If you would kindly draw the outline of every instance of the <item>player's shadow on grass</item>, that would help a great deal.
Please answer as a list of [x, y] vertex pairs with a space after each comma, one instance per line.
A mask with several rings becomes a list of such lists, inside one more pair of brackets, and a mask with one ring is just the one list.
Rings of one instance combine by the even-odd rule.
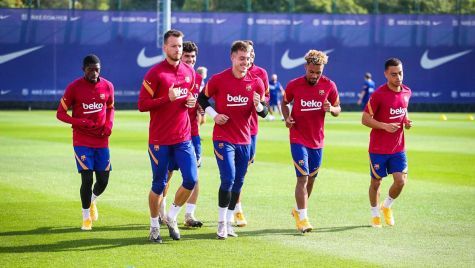
[[[20, 231], [0, 232], [0, 237], [5, 236], [33, 235], [52, 234], [61, 234], [70, 233], [85, 232], [79, 229], [81, 228], [77, 227], [40, 227], [36, 229]], [[126, 225], [102, 226], [93, 227], [93, 232], [114, 231], [140, 230], [148, 230], [149, 226], [147, 225], [130, 224]]]

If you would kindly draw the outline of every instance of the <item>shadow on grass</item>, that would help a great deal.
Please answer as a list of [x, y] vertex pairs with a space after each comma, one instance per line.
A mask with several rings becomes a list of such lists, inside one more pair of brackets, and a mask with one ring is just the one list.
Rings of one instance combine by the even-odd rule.
[[[79, 226], [75, 227], [40, 227], [36, 229], [21, 231], [0, 232], [0, 237], [5, 236], [31, 235], [52, 234], [61, 234], [70, 233], [85, 232], [81, 231]], [[116, 231], [139, 230], [147, 230], [149, 225], [128, 224], [130, 225], [124, 225], [104, 226], [94, 227], [93, 230], [94, 232], [99, 231], [101, 232], [106, 231]]]

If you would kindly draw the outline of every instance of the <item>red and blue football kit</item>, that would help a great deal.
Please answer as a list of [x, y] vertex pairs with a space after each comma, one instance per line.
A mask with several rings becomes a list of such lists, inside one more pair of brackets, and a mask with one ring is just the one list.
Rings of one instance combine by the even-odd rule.
[[301, 176], [308, 175], [312, 176], [316, 175], [321, 164], [322, 150], [324, 143], [324, 125], [326, 112], [323, 107], [324, 102], [328, 100], [332, 106], [338, 106], [340, 102], [337, 88], [334, 82], [322, 75], [315, 85], [310, 85], [304, 76], [295, 79], [289, 82], [285, 90], [284, 99], [285, 103], [293, 103], [291, 115], [295, 122], [291, 128], [289, 134], [293, 158], [297, 176]]

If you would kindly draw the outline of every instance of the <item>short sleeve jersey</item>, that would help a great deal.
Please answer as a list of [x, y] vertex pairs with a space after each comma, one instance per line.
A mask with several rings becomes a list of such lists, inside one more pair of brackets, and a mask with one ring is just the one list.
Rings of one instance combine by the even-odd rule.
[[402, 89], [399, 93], [392, 90], [385, 84], [377, 89], [371, 96], [369, 101], [364, 111], [370, 114], [376, 121], [387, 123], [397, 123], [402, 126], [393, 134], [381, 129], [372, 129], [370, 135], [369, 152], [377, 154], [391, 154], [401, 152], [405, 150], [404, 123], [407, 118], [407, 110], [411, 94], [411, 89], [404, 85], [401, 86]]
[[[268, 75], [265, 69], [255, 65], [253, 65], [249, 68], [248, 72], [252, 75], [257, 77], [261, 79], [264, 84], [265, 88], [265, 95], [268, 102], [269, 95], [269, 84]], [[251, 119], [251, 135], [257, 135], [258, 133], [258, 117], [257, 112], [253, 112]]]
[[67, 112], [69, 107], [72, 107], [72, 117], [88, 119], [94, 122], [98, 127], [91, 129], [87, 129], [73, 126], [73, 146], [83, 146], [95, 148], [103, 148], [108, 147], [108, 137], [101, 135], [102, 128], [106, 123], [106, 109], [112, 109], [114, 105], [114, 87], [112, 83], [101, 76], [97, 83], [91, 83], [82, 77], [77, 79], [68, 85], [60, 102], [61, 107], [57, 107], [59, 109], [63, 108]]
[[289, 82], [285, 90], [284, 101], [290, 104], [293, 100], [293, 105], [291, 115], [296, 122], [290, 130], [290, 143], [300, 144], [313, 149], [318, 149], [324, 147], [324, 122], [326, 113], [323, 107], [324, 100], [328, 100], [333, 106], [339, 105], [340, 102], [337, 88], [334, 82], [322, 75], [315, 85], [309, 85], [304, 75]]
[[222, 125], [215, 124], [213, 134], [213, 141], [223, 141], [235, 144], [245, 145], [251, 143], [250, 132], [250, 119], [255, 110], [253, 99], [254, 92], [257, 92], [261, 97], [262, 102], [264, 99], [265, 88], [262, 80], [252, 75], [248, 72], [243, 78], [236, 78], [233, 74], [231, 69], [227, 69], [222, 72], [213, 76], [208, 82], [205, 91], [205, 96], [215, 98], [215, 109], [218, 114], [224, 114], [229, 117], [228, 121]]
[[[186, 104], [187, 99], [195, 85], [194, 79], [195, 73], [191, 66], [181, 62], [176, 67], [168, 63], [168, 61], [164, 60], [150, 69], [145, 75], [139, 95], [139, 103], [152, 99], [157, 99], [166, 100], [161, 105], [150, 110], [149, 144], [160, 145], [171, 145], [186, 141], [191, 139], [191, 134], [190, 121]], [[179, 95], [176, 100], [170, 101], [168, 96], [170, 86], [179, 91]]]

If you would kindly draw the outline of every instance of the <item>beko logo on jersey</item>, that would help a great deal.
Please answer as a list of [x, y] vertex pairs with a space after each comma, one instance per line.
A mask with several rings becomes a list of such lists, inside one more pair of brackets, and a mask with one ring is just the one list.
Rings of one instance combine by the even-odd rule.
[[85, 113], [83, 114], [87, 114], [99, 112], [101, 111], [104, 105], [102, 103], [98, 103], [94, 102], [95, 103], [88, 104], [82, 103], [83, 109], [88, 111], [83, 112]]
[[186, 97], [187, 97], [188, 93], [188, 89], [187, 88], [183, 88], [177, 87], [179, 88], [174, 88], [175, 92], [176, 94], [177, 92], [178, 97], [175, 99], [180, 99]]
[[[307, 111], [320, 110], [322, 107], [322, 102], [319, 102], [314, 100], [306, 101], [302, 99], [301, 100], [301, 107], [302, 107], [301, 111]], [[307, 107], [309, 108], [304, 108]]]
[[233, 96], [229, 94], [227, 94], [227, 101], [230, 102], [226, 105], [229, 106], [242, 106], [246, 105], [249, 99], [248, 97], [243, 96], [239, 95], [237, 96]]
[[390, 115], [394, 115], [388, 118], [393, 119], [401, 117], [405, 115], [406, 113], [406, 108], [399, 107], [401, 108], [395, 108], [397, 109], [390, 108]]

